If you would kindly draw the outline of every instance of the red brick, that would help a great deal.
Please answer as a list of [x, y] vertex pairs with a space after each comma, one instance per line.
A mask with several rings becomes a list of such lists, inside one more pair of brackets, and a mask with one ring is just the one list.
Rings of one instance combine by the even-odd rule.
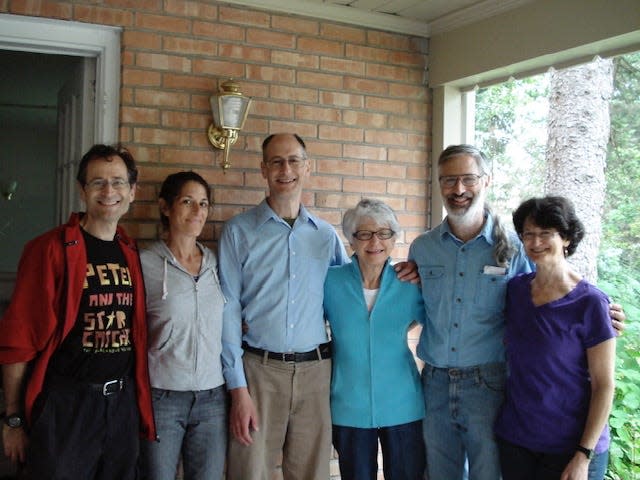
[[427, 213], [427, 200], [426, 196], [421, 198], [415, 197], [406, 197], [406, 211], [411, 212], [419, 212], [423, 214]]
[[427, 163], [428, 156], [427, 152], [423, 151], [406, 149], [390, 148], [389, 151], [389, 161], [394, 162], [401, 162], [406, 163], [421, 164], [426, 165]]
[[417, 67], [426, 68], [428, 65], [428, 56], [419, 53], [407, 52], [392, 52], [390, 56], [390, 63], [398, 65], [403, 65], [413, 67]]
[[261, 45], [278, 48], [292, 49], [295, 48], [295, 39], [294, 35], [288, 33], [284, 33], [252, 28], [246, 30], [246, 41], [249, 43]]
[[135, 69], [124, 68], [122, 74], [122, 85], [143, 86], [152, 87], [161, 85], [161, 73], [152, 71]]
[[406, 51], [410, 49], [411, 44], [410, 37], [399, 34], [395, 34], [379, 31], [370, 30], [367, 34], [367, 43], [372, 45], [377, 46]]
[[289, 51], [273, 50], [271, 53], [271, 64], [280, 64], [309, 69], [318, 69], [320, 61], [318, 55], [307, 55]]
[[162, 8], [162, 0], [103, 0], [102, 2], [105, 6], [121, 8], [130, 9], [141, 11], [152, 11], [159, 12]]
[[229, 204], [254, 206], [261, 202], [265, 197], [264, 190], [251, 190], [247, 188], [238, 189], [228, 188], [218, 188], [216, 196], [218, 203]]
[[428, 87], [425, 85], [399, 84], [395, 83], [390, 83], [388, 92], [390, 97], [400, 97], [409, 98], [417, 100], [424, 100], [427, 95]]
[[332, 193], [326, 193], [318, 192], [315, 196], [315, 206], [323, 208], [346, 209], [354, 207], [361, 199], [361, 195], [351, 195]]
[[281, 16], [272, 14], [271, 19], [271, 25], [273, 29], [292, 32], [298, 35], [302, 34], [307, 35], [317, 35], [319, 31], [319, 25], [317, 21], [304, 19], [292, 16]]
[[391, 178], [400, 179], [404, 179], [406, 175], [406, 168], [402, 166], [385, 163], [366, 163], [364, 166], [364, 178], [373, 177]]
[[87, 22], [104, 25], [112, 25], [125, 27], [133, 25], [134, 13], [129, 11], [125, 11], [118, 8], [105, 8], [93, 6], [84, 6], [76, 5], [74, 9], [74, 20], [78, 21]]
[[287, 133], [292, 132], [296, 133], [304, 139], [311, 138], [315, 138], [318, 136], [317, 125], [316, 123], [311, 124], [296, 122], [287, 122], [276, 120], [271, 120], [269, 123], [269, 134], [274, 133]]
[[344, 52], [344, 45], [340, 42], [338, 42], [320, 39], [316, 37], [302, 37], [298, 39], [297, 50], [306, 53], [315, 53], [332, 56], [339, 57], [343, 56]]
[[425, 118], [419, 118], [411, 116], [407, 117], [391, 115], [390, 114], [388, 128], [394, 130], [402, 130], [406, 131], [423, 132], [427, 131], [428, 125], [428, 120]]
[[218, 52], [218, 43], [206, 40], [198, 40], [191, 38], [168, 36], [163, 37], [163, 49], [167, 52], [171, 52], [186, 56], [189, 55], [194, 55], [217, 56]]
[[270, 16], [268, 13], [260, 12], [242, 8], [225, 7], [221, 6], [219, 9], [219, 18], [221, 22], [226, 22], [246, 25], [266, 27], [270, 27]]
[[164, 11], [169, 14], [185, 17], [206, 18], [204, 19], [213, 20], [217, 19], [217, 7], [208, 3], [188, 0], [164, 0]]
[[189, 107], [189, 95], [185, 93], [175, 92], [168, 92], [156, 90], [136, 89], [134, 96], [136, 105], [155, 106], [179, 108], [185, 108]]
[[306, 183], [307, 189], [312, 190], [337, 191], [341, 191], [341, 186], [343, 177], [340, 175], [329, 175], [313, 174], [307, 179]]
[[388, 82], [369, 79], [365, 78], [345, 77], [344, 84], [344, 88], [347, 90], [352, 90], [372, 94], [387, 95], [389, 87]]
[[344, 178], [343, 183], [343, 192], [360, 192], [366, 195], [381, 194], [386, 193], [386, 180], [380, 180], [358, 179], [350, 178]]
[[380, 111], [384, 111], [396, 114], [406, 114], [408, 110], [408, 101], [378, 97], [369, 96], [365, 98], [365, 108], [369, 110]]
[[307, 151], [309, 155], [313, 158], [320, 157], [330, 157], [337, 158], [342, 156], [342, 144], [330, 142], [318, 141], [314, 141], [313, 139], [309, 139], [305, 138], [305, 143], [307, 147]]
[[[127, 145], [128, 148], [138, 163], [147, 163], [149, 162], [154, 163], [158, 161], [159, 157], [159, 148], [154, 146]], [[149, 179], [141, 176], [140, 180], [144, 181], [148, 181]]]
[[270, 87], [269, 94], [270, 98], [286, 100], [298, 103], [298, 102], [307, 103], [318, 103], [318, 92], [316, 89], [306, 88], [302, 88], [286, 85], [271, 85]]
[[352, 110], [344, 110], [342, 113], [342, 120], [345, 125], [352, 126], [360, 126], [370, 128], [385, 128], [387, 125], [387, 114], [372, 113]]
[[135, 64], [140, 67], [150, 68], [158, 70], [169, 70], [183, 72], [189, 72], [191, 69], [191, 61], [186, 58], [178, 56], [155, 53], [138, 52], [136, 55], [136, 59]]
[[121, 122], [131, 124], [154, 125], [159, 125], [160, 113], [158, 109], [150, 108], [133, 107], [123, 106], [121, 109]]
[[236, 78], [244, 77], [245, 64], [238, 62], [234, 62], [200, 59], [193, 59], [193, 73], [200, 74], [209, 74], [217, 77]]
[[151, 14], [137, 13], [135, 17], [135, 26], [140, 28], [164, 32], [185, 33], [190, 33], [191, 24], [190, 20], [167, 15], [155, 15]]
[[125, 29], [123, 33], [123, 45], [138, 49], [155, 50], [161, 49], [162, 43], [162, 36], [158, 34], [150, 32], [144, 32]]
[[364, 62], [335, 58], [321, 57], [320, 62], [320, 66], [321, 70], [347, 73], [357, 75], [363, 75], [365, 70], [365, 66]]
[[419, 180], [426, 181], [428, 172], [426, 166], [408, 166], [406, 170], [406, 179], [411, 180]]
[[399, 213], [397, 215], [399, 223], [405, 228], [420, 228], [424, 227], [425, 219], [424, 215], [420, 215]]
[[321, 92], [321, 98], [320, 102], [321, 104], [355, 108], [364, 108], [364, 96], [359, 94], [335, 92], [331, 91]]
[[321, 173], [334, 174], [346, 176], [362, 176], [363, 172], [363, 161], [358, 161], [343, 159], [316, 159], [316, 166], [317, 172]]
[[50, 2], [27, 0], [14, 0], [10, 2], [10, 8], [5, 7], [5, 11], [8, 13], [28, 15], [39, 16], [56, 19], [61, 19], [68, 20], [73, 18], [73, 8], [71, 4], [60, 2]]
[[345, 56], [348, 58], [354, 58], [382, 63], [388, 63], [390, 54], [389, 50], [367, 46], [347, 44]]
[[219, 48], [219, 56], [222, 58], [234, 58], [249, 61], [263, 63], [269, 63], [271, 52], [267, 49], [235, 44], [221, 44]]
[[377, 147], [367, 146], [359, 144], [355, 145], [351, 144], [344, 145], [344, 156], [348, 158], [357, 158], [365, 160], [387, 160], [387, 149], [383, 147]]
[[244, 28], [233, 25], [227, 25], [214, 22], [210, 22], [194, 20], [192, 27], [193, 34], [197, 36], [203, 36], [221, 39], [227, 41], [233, 41], [240, 42], [244, 40], [245, 31]]
[[381, 78], [399, 81], [408, 81], [408, 68], [390, 65], [375, 64], [369, 63], [366, 66], [366, 77]]
[[205, 132], [212, 120], [211, 114], [204, 115], [186, 112], [164, 111], [161, 117], [161, 125], [164, 127], [180, 129], [200, 129]]
[[388, 182], [388, 193], [393, 194], [401, 195], [405, 195], [424, 196], [426, 193], [426, 184], [423, 182], [394, 181], [393, 181]]
[[249, 64], [246, 66], [247, 76], [248, 79], [272, 82], [295, 83], [295, 70], [291, 69], [279, 68]]
[[251, 113], [255, 115], [264, 116], [273, 118], [292, 119], [294, 112], [294, 105], [290, 103], [274, 102], [269, 102], [261, 99], [252, 102]]
[[359, 128], [346, 127], [326, 125], [319, 125], [318, 138], [329, 140], [335, 140], [357, 142], [363, 142], [363, 130]]
[[336, 123], [340, 121], [341, 117], [341, 113], [339, 109], [317, 107], [302, 105], [295, 105], [295, 118], [299, 120], [315, 120], [319, 122], [323, 122]]
[[162, 87], [169, 89], [176, 89], [180, 91], [203, 91], [208, 93], [213, 93], [216, 88], [214, 81], [210, 77], [189, 75], [185, 75], [165, 73], [162, 78], [163, 78]]
[[407, 136], [407, 145], [411, 147], [424, 148], [429, 147], [430, 143], [428, 138], [426, 134], [422, 135], [410, 133]]
[[346, 41], [356, 43], [364, 43], [366, 39], [366, 31], [360, 28], [348, 27], [326, 22], [328, 23], [322, 23], [320, 32], [323, 38], [334, 38], [342, 41]]
[[133, 141], [140, 143], [163, 145], [188, 145], [189, 136], [188, 132], [171, 129], [171, 130], [156, 128], [136, 128], [133, 129]]
[[380, 144], [389, 145], [399, 145], [403, 146], [407, 144], [407, 137], [406, 133], [402, 132], [391, 131], [371, 130], [365, 130], [365, 142], [368, 143]]
[[297, 71], [297, 85], [308, 86], [313, 86], [329, 90], [341, 90], [343, 87], [343, 77], [339, 75], [324, 74], [316, 72]]

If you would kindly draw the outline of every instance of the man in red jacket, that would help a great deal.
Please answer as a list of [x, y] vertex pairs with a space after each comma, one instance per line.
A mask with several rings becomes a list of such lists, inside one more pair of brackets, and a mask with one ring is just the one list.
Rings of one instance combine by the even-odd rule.
[[0, 323], [0, 362], [2, 366], [6, 413], [2, 432], [5, 452], [13, 461], [26, 462], [27, 477], [34, 479], [58, 478], [99, 479], [135, 479], [138, 450], [138, 433], [149, 439], [155, 438], [147, 365], [147, 348], [144, 289], [137, 248], [117, 224], [135, 197], [137, 171], [133, 157], [125, 149], [96, 144], [82, 158], [77, 176], [81, 197], [86, 205], [86, 213], [74, 213], [67, 223], [31, 240], [26, 246], [20, 261], [11, 303]]

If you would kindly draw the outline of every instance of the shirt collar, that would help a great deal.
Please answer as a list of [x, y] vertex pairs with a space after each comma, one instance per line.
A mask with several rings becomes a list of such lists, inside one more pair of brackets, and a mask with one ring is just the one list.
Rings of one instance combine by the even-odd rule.
[[[256, 208], [256, 228], [258, 228], [266, 223], [267, 221], [272, 220], [286, 224], [284, 220], [278, 216], [274, 210], [270, 206], [265, 198]], [[318, 221], [301, 203], [298, 217], [303, 223], [308, 223], [318, 230]]]
[[[485, 221], [483, 226], [476, 238], [483, 237], [489, 245], [494, 245], [493, 232], [494, 220], [491, 214], [485, 211]], [[448, 216], [441, 224], [439, 227], [440, 229], [440, 237], [443, 241], [446, 235], [448, 235], [456, 240], [457, 238], [453, 232], [452, 232], [448, 222]]]

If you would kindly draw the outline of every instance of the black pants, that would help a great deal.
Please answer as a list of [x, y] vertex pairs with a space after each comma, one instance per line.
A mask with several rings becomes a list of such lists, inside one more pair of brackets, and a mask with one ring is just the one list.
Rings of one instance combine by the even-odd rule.
[[29, 447], [27, 457], [26, 477], [33, 480], [133, 480], [137, 478], [137, 463], [139, 448], [139, 422], [134, 383], [125, 381], [124, 389], [107, 397], [100, 391], [82, 385], [56, 384], [46, 387], [39, 396], [34, 407], [33, 421], [29, 434]]

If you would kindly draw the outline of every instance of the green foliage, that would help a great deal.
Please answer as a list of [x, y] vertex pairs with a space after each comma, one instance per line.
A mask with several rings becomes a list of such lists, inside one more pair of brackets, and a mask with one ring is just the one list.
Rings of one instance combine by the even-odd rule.
[[[598, 286], [616, 302], [623, 305], [627, 319], [625, 333], [618, 339], [615, 396], [610, 418], [611, 436], [610, 460], [607, 476], [608, 480], [640, 480], [640, 357], [640, 278], [640, 168], [640, 52], [615, 58], [614, 95], [610, 105], [611, 137], [608, 150], [606, 175], [607, 187], [598, 270], [599, 279]], [[525, 198], [543, 194], [543, 177], [545, 168], [546, 128], [548, 81], [546, 74], [528, 79], [513, 81], [479, 90], [476, 97], [476, 143], [493, 161], [493, 187], [488, 200], [501, 215], [508, 215]]]

